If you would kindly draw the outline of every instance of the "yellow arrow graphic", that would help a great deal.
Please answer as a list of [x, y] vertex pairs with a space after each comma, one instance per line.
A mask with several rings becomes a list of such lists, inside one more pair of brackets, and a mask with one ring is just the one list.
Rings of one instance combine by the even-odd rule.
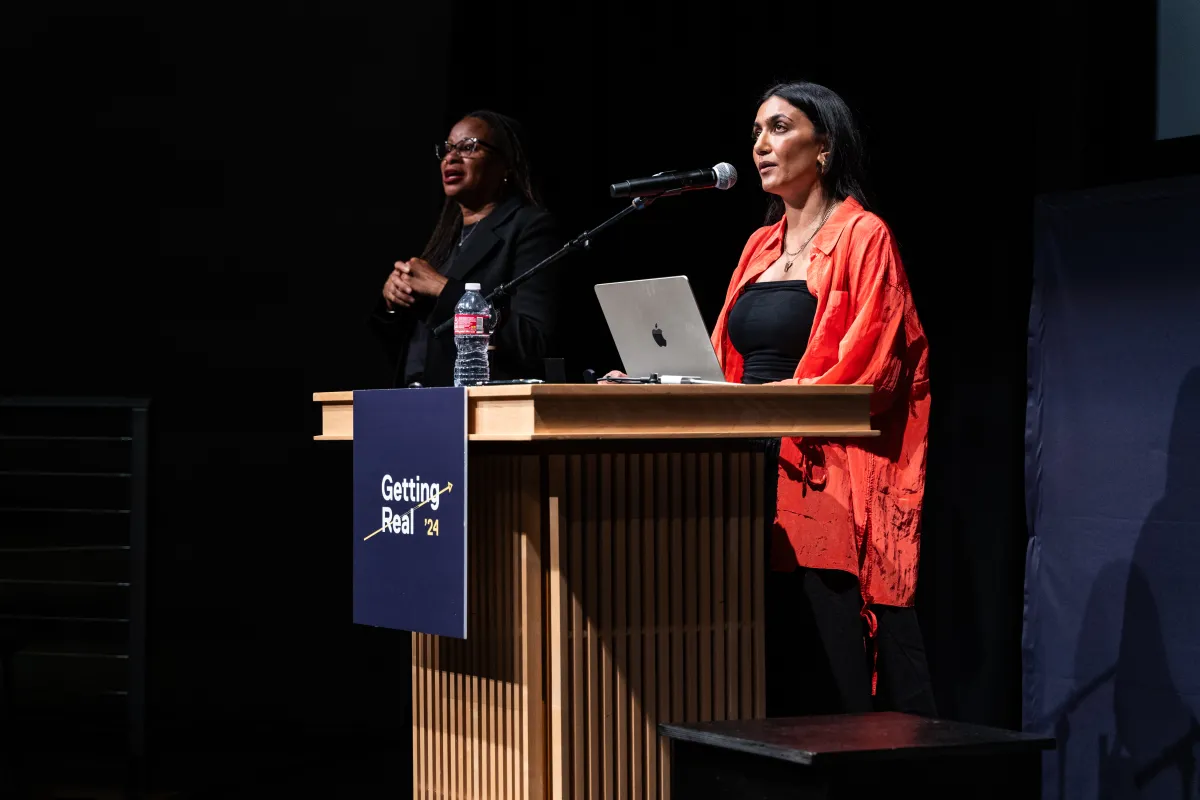
[[[452, 490], [453, 486], [452, 482], [447, 482], [446, 486], [435, 495], [413, 507], [403, 514], [398, 516], [404, 516], [427, 504], [435, 497]], [[383, 526], [365, 537], [364, 541], [368, 540], [378, 533], [382, 532], [386, 526]]]

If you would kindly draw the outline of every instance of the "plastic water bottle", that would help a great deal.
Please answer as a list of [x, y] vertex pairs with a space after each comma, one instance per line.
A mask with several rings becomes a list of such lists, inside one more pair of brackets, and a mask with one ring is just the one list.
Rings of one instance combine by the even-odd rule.
[[493, 323], [493, 310], [481, 293], [481, 286], [477, 283], [467, 283], [465, 292], [455, 308], [454, 332], [457, 351], [454, 369], [454, 386], [459, 387], [485, 384], [489, 378], [488, 345]]

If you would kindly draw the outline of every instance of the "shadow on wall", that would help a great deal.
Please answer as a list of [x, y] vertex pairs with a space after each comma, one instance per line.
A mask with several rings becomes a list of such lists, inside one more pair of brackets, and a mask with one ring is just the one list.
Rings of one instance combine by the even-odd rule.
[[[1200, 367], [1188, 372], [1179, 391], [1169, 442], [1166, 490], [1141, 527], [1131, 560], [1107, 564], [1093, 584], [1076, 652], [1076, 685], [1069, 698], [1050, 714], [1058, 744], [1058, 798], [1081, 796], [1092, 781], [1071, 769], [1073, 756], [1091, 764], [1082, 747], [1099, 753], [1096, 796], [1103, 798], [1193, 798], [1197, 796], [1197, 748], [1200, 744], [1200, 727], [1193, 706], [1198, 694], [1186, 683], [1200, 662], [1200, 477]], [[1094, 742], [1072, 741], [1072, 729], [1107, 730]], [[1114, 730], [1103, 700], [1112, 696]], [[1116, 652], [1115, 664], [1096, 657]]]
[[1134, 548], [1125, 597], [1124, 621], [1114, 691], [1116, 734], [1112, 757], [1127, 757], [1132, 768], [1132, 790], [1117, 796], [1168, 798], [1193, 798], [1196, 793], [1196, 745], [1200, 743], [1200, 728], [1190, 701], [1196, 700], [1194, 686], [1190, 697], [1177, 688], [1181, 678], [1186, 681], [1200, 664], [1200, 531], [1200, 493], [1196, 492], [1200, 476], [1200, 368], [1193, 368], [1185, 377], [1178, 396], [1169, 442], [1166, 491], [1145, 521]]

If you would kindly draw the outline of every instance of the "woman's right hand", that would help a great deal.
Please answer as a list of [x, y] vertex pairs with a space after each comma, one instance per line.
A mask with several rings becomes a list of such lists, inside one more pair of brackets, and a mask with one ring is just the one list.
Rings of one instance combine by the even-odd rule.
[[400, 270], [403, 262], [396, 262], [393, 271], [385, 283], [383, 290], [383, 296], [389, 312], [396, 306], [403, 308], [411, 307], [414, 301], [413, 291], [406, 274]]
[[599, 383], [603, 383], [613, 385], [617, 385], [619, 384], [609, 382], [608, 378], [628, 378], [628, 375], [618, 370], [613, 370], [604, 375], [600, 380]]

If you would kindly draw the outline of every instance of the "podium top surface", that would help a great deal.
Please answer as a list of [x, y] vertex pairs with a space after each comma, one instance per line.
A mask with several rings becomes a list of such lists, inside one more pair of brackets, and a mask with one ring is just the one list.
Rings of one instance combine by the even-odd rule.
[[[519, 384], [515, 385], [477, 386], [467, 387], [468, 399], [513, 398], [517, 397], [562, 398], [568, 397], [589, 400], [618, 397], [673, 396], [699, 397], [714, 396], [729, 399], [735, 392], [738, 397], [809, 397], [830, 395], [868, 397], [872, 394], [872, 387], [863, 385], [804, 385], [782, 384], [745, 385], [737, 384]], [[318, 392], [314, 393], [313, 400], [319, 403], [352, 403], [354, 390]], [[422, 391], [414, 389], [405, 391]]]
[[[869, 418], [870, 386], [769, 384], [758, 386], [724, 385], [526, 384], [467, 388], [468, 438], [472, 441], [514, 441], [613, 439], [684, 439], [798, 437], [875, 437]], [[312, 398], [322, 408], [322, 431], [316, 440], [348, 440], [353, 438], [353, 391], [316, 392]], [[403, 402], [404, 393], [426, 389], [396, 390], [397, 402]]]

